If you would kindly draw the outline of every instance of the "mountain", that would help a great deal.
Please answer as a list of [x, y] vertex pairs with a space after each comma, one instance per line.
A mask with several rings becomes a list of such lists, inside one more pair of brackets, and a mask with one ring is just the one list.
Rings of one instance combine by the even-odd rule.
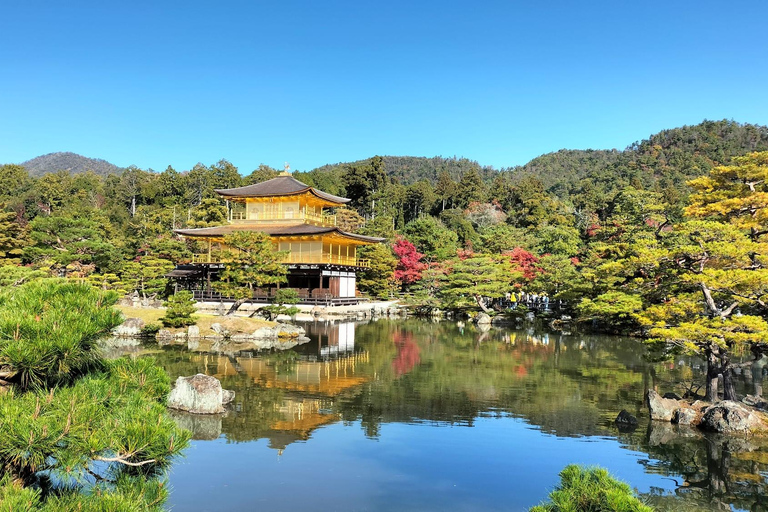
[[[465, 158], [394, 156], [383, 156], [385, 172], [394, 180], [406, 185], [425, 179], [435, 184], [439, 173], [444, 170], [457, 182], [467, 170], [475, 169], [488, 184], [500, 174], [514, 182], [533, 176], [541, 181], [547, 191], [563, 198], [583, 192], [585, 186], [593, 187], [596, 182], [603, 188], [619, 188], [631, 183], [648, 188], [663, 187], [684, 188], [686, 181], [706, 173], [714, 166], [728, 164], [733, 157], [756, 151], [768, 151], [768, 127], [729, 120], [713, 121], [706, 120], [699, 124], [664, 130], [642, 141], [629, 144], [625, 150], [606, 150], [598, 149], [576, 150], [564, 149], [539, 156], [524, 165], [498, 170]], [[309, 172], [314, 175], [329, 173], [338, 179], [349, 167], [370, 164], [371, 158], [352, 162], [344, 162], [322, 166]]]
[[[446, 171], [454, 181], [459, 181], [462, 175], [471, 169], [475, 169], [484, 180], [492, 180], [498, 172], [491, 166], [481, 166], [478, 162], [463, 158], [452, 157], [448, 158], [439, 156], [433, 157], [395, 156], [383, 156], [384, 169], [387, 175], [395, 181], [408, 185], [421, 180], [436, 182], [438, 176], [442, 171]], [[328, 172], [335, 173], [346, 168], [370, 164], [371, 158], [363, 160], [333, 164], [328, 164], [314, 169], [309, 173], [324, 173]]]
[[121, 173], [123, 169], [111, 163], [101, 159], [88, 158], [71, 152], [56, 152], [36, 157], [20, 164], [26, 168], [30, 175], [34, 177], [38, 177], [48, 173], [56, 172], [61, 170], [68, 171], [72, 174], [82, 173], [90, 170], [99, 175], [104, 176], [111, 174], [117, 174]]
[[509, 170], [514, 182], [532, 175], [542, 182], [548, 191], [562, 197], [583, 191], [585, 182], [618, 187], [628, 184], [638, 184], [645, 188], [663, 187], [684, 187], [686, 181], [709, 172], [713, 167], [730, 163], [731, 159], [751, 152], [768, 150], [768, 127], [754, 124], [743, 124], [730, 120], [712, 121], [706, 120], [699, 124], [664, 130], [642, 141], [631, 144], [623, 151], [609, 150], [562, 150], [537, 157], [526, 164]]

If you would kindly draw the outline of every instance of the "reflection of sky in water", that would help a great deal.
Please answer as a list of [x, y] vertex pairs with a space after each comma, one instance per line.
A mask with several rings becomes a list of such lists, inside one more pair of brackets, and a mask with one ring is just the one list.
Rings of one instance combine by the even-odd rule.
[[473, 427], [394, 423], [383, 424], [378, 439], [366, 438], [359, 423], [329, 425], [314, 431], [310, 440], [291, 444], [281, 454], [267, 447], [267, 441], [229, 444], [222, 439], [212, 442], [194, 442], [184, 459], [174, 466], [171, 477], [172, 492], [169, 504], [176, 510], [268, 510], [272, 511], [387, 510], [524, 510], [540, 501], [549, 489], [556, 485], [558, 472], [568, 463], [599, 464], [646, 493], [652, 486], [672, 490], [675, 483], [660, 476], [646, 474], [638, 461], [647, 458], [645, 454], [626, 450], [615, 440], [594, 437], [564, 438], [543, 434], [519, 418], [477, 418]]
[[[706, 478], [710, 443], [700, 438], [667, 444], [668, 428], [656, 428], [649, 434], [646, 408], [642, 405], [643, 390], [652, 385], [663, 391], [692, 376], [699, 364], [684, 357], [674, 363], [650, 365], [642, 356], [642, 345], [636, 340], [599, 336], [563, 335], [532, 330], [476, 329], [474, 325], [435, 324], [419, 321], [380, 321], [367, 324], [306, 324], [311, 341], [287, 351], [226, 351], [216, 354], [188, 347], [165, 347], [158, 356], [171, 372], [216, 374], [237, 393], [233, 410], [228, 417], [182, 418], [202, 441], [196, 441], [172, 470], [170, 506], [180, 510], [524, 510], [542, 500], [558, 481], [558, 473], [570, 463], [602, 466], [643, 493], [666, 494], [658, 510], [679, 510], [681, 503], [674, 495], [690, 465], [683, 467], [669, 460], [695, 460], [694, 471], [686, 473], [689, 483]], [[765, 481], [734, 451], [726, 480], [741, 486], [740, 475]], [[640, 417], [641, 427], [633, 433], [619, 434], [612, 421], [622, 408]], [[691, 511], [716, 508], [701, 490], [683, 488]], [[743, 489], [746, 502], [765, 484]]]

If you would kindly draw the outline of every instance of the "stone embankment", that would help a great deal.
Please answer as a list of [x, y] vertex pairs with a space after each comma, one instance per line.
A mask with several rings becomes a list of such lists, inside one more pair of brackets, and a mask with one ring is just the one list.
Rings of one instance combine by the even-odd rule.
[[[407, 315], [407, 310], [398, 304], [398, 301], [378, 301], [346, 306], [298, 305], [300, 312], [291, 319], [299, 321], [353, 319], [358, 320], [387, 317], [402, 317]], [[213, 302], [198, 302], [196, 306], [199, 313], [208, 314], [220, 314], [228, 308], [227, 303]], [[237, 312], [248, 314], [254, 313], [267, 304], [243, 304]], [[280, 316], [277, 320], [288, 320], [288, 316]]]
[[173, 332], [167, 329], [161, 329], [157, 332], [156, 336], [159, 341], [166, 341], [174, 339], [186, 339], [193, 340], [200, 339], [216, 341], [228, 340], [234, 342], [252, 342], [263, 345], [265, 340], [282, 341], [290, 340], [294, 341], [293, 345], [309, 341], [303, 328], [295, 325], [284, 323], [278, 323], [272, 326], [262, 326], [251, 332], [244, 332], [241, 324], [235, 328], [236, 323], [224, 320], [220, 323], [214, 323], [210, 327], [213, 334], [202, 335], [198, 326], [194, 325], [188, 327], [186, 331]]
[[764, 411], [768, 410], [768, 402], [759, 397], [747, 396], [741, 402], [731, 401], [723, 401], [712, 403], [699, 400], [693, 401], [685, 400], [673, 394], [659, 395], [655, 390], [649, 390], [645, 397], [651, 420], [669, 422], [679, 425], [695, 426], [705, 431], [721, 433], [734, 433], [768, 435], [768, 415]]

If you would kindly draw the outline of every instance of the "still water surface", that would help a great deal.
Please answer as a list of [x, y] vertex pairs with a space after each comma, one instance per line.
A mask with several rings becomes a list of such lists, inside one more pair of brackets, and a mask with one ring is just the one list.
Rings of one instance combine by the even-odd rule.
[[[662, 510], [768, 510], [768, 447], [754, 440], [705, 437], [695, 431], [678, 432], [670, 425], [650, 424], [641, 400], [645, 389], [683, 391], [678, 382], [692, 382], [700, 370], [695, 361], [682, 359], [672, 364], [648, 363], [640, 341], [615, 337], [555, 334], [537, 330], [492, 329], [486, 332], [453, 323], [385, 319], [367, 323], [305, 324], [312, 342], [287, 349], [254, 350], [252, 345], [216, 345], [201, 343], [145, 347], [173, 377], [201, 372], [216, 376], [237, 395], [231, 411], [225, 417], [176, 416], [178, 422], [196, 434], [185, 456], [172, 468], [170, 508], [177, 510], [351, 511], [524, 510], [541, 501], [558, 482], [558, 472], [569, 463], [602, 465], [637, 489], [646, 501]], [[621, 433], [612, 422], [622, 408], [640, 418], [639, 429]], [[745, 375], [741, 391], [748, 391], [752, 383]]]

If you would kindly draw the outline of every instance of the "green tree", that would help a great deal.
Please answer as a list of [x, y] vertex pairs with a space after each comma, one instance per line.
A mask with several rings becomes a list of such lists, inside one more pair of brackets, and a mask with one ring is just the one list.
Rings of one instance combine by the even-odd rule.
[[488, 190], [477, 169], [473, 167], [462, 175], [461, 179], [456, 188], [455, 199], [457, 208], [466, 209], [471, 203], [482, 203], [487, 201], [488, 194]]
[[732, 165], [716, 167], [707, 175], [689, 182], [695, 191], [690, 200], [690, 205], [686, 210], [687, 215], [700, 218], [708, 218], [722, 222], [728, 222], [747, 232], [753, 241], [757, 241], [768, 234], [768, 151], [735, 158]]
[[[165, 412], [164, 399], [170, 389], [169, 377], [150, 359], [106, 361], [99, 354], [96, 342], [121, 321], [120, 313], [110, 307], [116, 301], [116, 294], [101, 292], [89, 286], [45, 279], [0, 293], [0, 367], [3, 379], [12, 391], [0, 394], [0, 495], [3, 505], [25, 503], [26, 510], [159, 510], [167, 494], [160, 477], [188, 442], [189, 433], [180, 430]], [[95, 478], [97, 484], [89, 489], [86, 478]]]
[[446, 307], [452, 309], [464, 309], [478, 307], [486, 312], [490, 312], [486, 299], [490, 299], [503, 297], [511, 288], [512, 270], [509, 260], [504, 257], [495, 257], [480, 255], [476, 255], [465, 259], [455, 259], [449, 265], [439, 289], [439, 294]]
[[440, 204], [440, 211], [454, 207], [454, 200], [456, 193], [457, 185], [446, 170], [441, 170], [438, 175], [434, 191]]
[[423, 217], [409, 223], [403, 230], [403, 234], [415, 245], [418, 251], [425, 255], [428, 260], [435, 261], [442, 261], [451, 258], [456, 254], [458, 239], [456, 233], [448, 229], [438, 220], [432, 217]]
[[0, 202], [0, 265], [13, 264], [20, 263], [24, 248], [28, 243], [25, 231], [18, 222], [17, 215], [15, 212], [5, 211], [5, 205]]
[[192, 292], [184, 290], [178, 292], [171, 296], [164, 303], [166, 310], [165, 315], [159, 319], [165, 327], [182, 327], [196, 324], [196, 319], [192, 316], [196, 311], [195, 303]]
[[226, 206], [222, 203], [220, 199], [210, 198], [202, 199], [198, 206], [190, 210], [190, 218], [187, 224], [190, 227], [202, 227], [217, 226], [225, 224], [227, 220], [227, 211]]
[[374, 244], [358, 248], [358, 256], [362, 259], [368, 259], [370, 262], [370, 267], [358, 274], [358, 280], [357, 284], [360, 291], [381, 299], [387, 299], [394, 290], [395, 284], [394, 275], [394, 271], [397, 265], [397, 260], [392, 252], [391, 248], [385, 244]]
[[152, 299], [165, 292], [169, 280], [164, 276], [175, 267], [173, 262], [165, 259], [149, 256], [145, 256], [136, 261], [127, 262], [123, 267], [123, 280], [129, 290], [138, 292], [145, 301]]
[[376, 201], [379, 197], [380, 191], [385, 187], [388, 182], [387, 176], [384, 170], [383, 161], [380, 156], [375, 156], [368, 162], [362, 163], [358, 165], [351, 166], [344, 175], [343, 179], [348, 197], [352, 200], [351, 204], [366, 218], [374, 218], [376, 210]]
[[281, 289], [276, 292], [271, 305], [263, 307], [259, 310], [267, 313], [269, 320], [274, 320], [281, 314], [287, 315], [292, 317], [300, 311], [298, 307], [294, 306], [299, 302], [300, 299], [296, 290], [292, 289]]
[[768, 250], [765, 245], [752, 241], [749, 236], [732, 225], [709, 221], [688, 221], [675, 226], [674, 230], [664, 234], [660, 245], [640, 255], [639, 261], [645, 261], [652, 270], [650, 277], [655, 286], [664, 286], [670, 293], [666, 300], [652, 303], [637, 316], [649, 330], [653, 342], [671, 344], [689, 353], [702, 354], [707, 360], [707, 399], [713, 401], [718, 399], [718, 375], [723, 375], [724, 399], [736, 400], [730, 356], [737, 346], [752, 345], [759, 346], [768, 342], [768, 329], [761, 304], [765, 304], [768, 291], [768, 270], [764, 267], [768, 261]]
[[0, 202], [13, 202], [18, 201], [29, 186], [31, 181], [25, 168], [19, 165], [11, 164], [0, 165]]
[[46, 259], [52, 261], [55, 267], [69, 274], [82, 276], [95, 271], [111, 270], [119, 266], [121, 258], [114, 245], [108, 238], [104, 224], [84, 216], [38, 216], [30, 224], [30, 237], [33, 243], [24, 250], [25, 260], [39, 262]]
[[581, 276], [572, 260], [566, 257], [554, 255], [544, 255], [535, 263], [538, 271], [531, 284], [531, 288], [538, 292], [543, 292], [554, 299], [559, 299], [570, 300], [576, 298], [573, 291], [581, 287]]
[[275, 178], [279, 176], [279, 171], [269, 166], [262, 163], [253, 171], [247, 176], [243, 178], [243, 185], [249, 185], [259, 183], [271, 179]]
[[276, 251], [269, 235], [261, 232], [250, 232], [243, 231], [225, 235], [224, 243], [228, 249], [225, 253], [224, 257], [228, 262], [220, 275], [220, 281], [214, 283], [214, 288], [222, 294], [235, 300], [227, 314], [233, 315], [241, 305], [253, 297], [254, 287], [284, 283], [286, 282], [287, 269], [281, 262], [286, 255], [286, 251]]

